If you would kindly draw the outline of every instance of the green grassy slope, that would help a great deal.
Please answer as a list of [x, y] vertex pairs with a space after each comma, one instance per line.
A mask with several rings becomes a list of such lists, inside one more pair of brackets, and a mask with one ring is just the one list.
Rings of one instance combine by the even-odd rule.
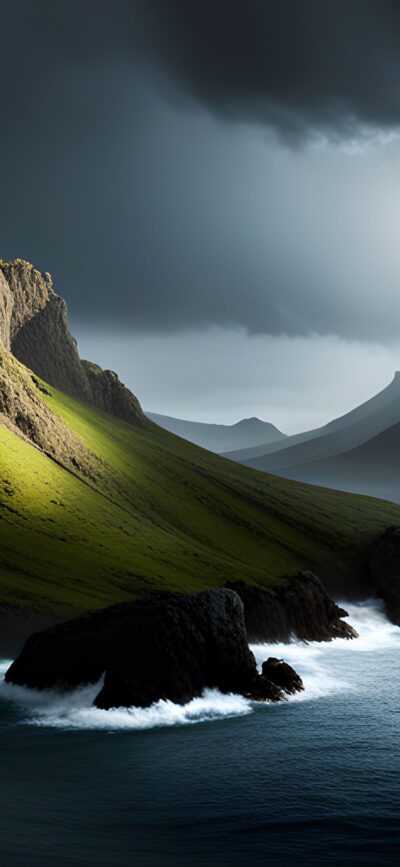
[[0, 603], [40, 606], [55, 612], [68, 609], [76, 611], [106, 605], [156, 587], [192, 591], [239, 579], [266, 586], [301, 568], [312, 568], [332, 582], [350, 580], [368, 541], [388, 526], [400, 522], [400, 508], [393, 504], [302, 485], [257, 472], [208, 453], [158, 428], [142, 431], [79, 403], [50, 388], [51, 396], [41, 397], [101, 460], [101, 472], [94, 481], [85, 482], [0, 424]]

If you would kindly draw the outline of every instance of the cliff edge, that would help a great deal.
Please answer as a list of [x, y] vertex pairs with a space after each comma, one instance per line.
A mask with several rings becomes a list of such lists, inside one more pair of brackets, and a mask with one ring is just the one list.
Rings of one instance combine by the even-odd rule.
[[51, 275], [47, 272], [40, 272], [25, 260], [17, 259], [10, 262], [0, 261], [0, 344], [26, 366], [49, 384], [72, 396], [139, 427], [146, 427], [150, 425], [134, 395], [121, 382], [113, 371], [103, 371], [98, 365], [81, 361], [76, 342], [70, 331], [66, 303], [54, 290]]

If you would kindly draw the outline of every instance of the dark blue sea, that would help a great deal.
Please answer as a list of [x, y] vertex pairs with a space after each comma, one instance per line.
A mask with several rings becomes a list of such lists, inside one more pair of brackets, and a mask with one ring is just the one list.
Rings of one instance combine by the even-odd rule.
[[210, 692], [182, 708], [165, 702], [146, 710], [100, 711], [89, 706], [97, 687], [83, 688], [66, 695], [36, 692], [0, 684], [0, 862], [2, 867], [94, 865], [155, 865], [305, 865], [395, 865], [400, 858], [400, 629], [390, 625], [375, 605], [351, 606], [350, 621], [361, 633], [357, 641], [338, 640], [324, 644], [298, 644], [254, 648], [260, 662], [272, 653], [289, 660], [304, 678], [305, 693], [279, 705], [253, 705], [242, 698]]

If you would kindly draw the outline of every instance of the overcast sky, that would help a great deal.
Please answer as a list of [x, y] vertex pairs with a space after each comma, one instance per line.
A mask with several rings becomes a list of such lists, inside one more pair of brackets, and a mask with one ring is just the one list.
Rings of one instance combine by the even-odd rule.
[[0, 256], [26, 258], [54, 275], [55, 288], [65, 297], [82, 355], [116, 369], [149, 410], [202, 420], [229, 422], [256, 414], [290, 432], [327, 421], [386, 384], [400, 363], [400, 3], [389, 0], [67, 0], [0, 0], [2, 43], [0, 58], [1, 133], [0, 138]]

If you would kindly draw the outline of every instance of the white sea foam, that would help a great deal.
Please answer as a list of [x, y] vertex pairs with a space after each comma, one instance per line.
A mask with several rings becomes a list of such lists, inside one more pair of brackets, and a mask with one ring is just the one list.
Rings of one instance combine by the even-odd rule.
[[294, 667], [303, 679], [305, 690], [292, 697], [290, 701], [301, 701], [324, 697], [334, 692], [358, 688], [353, 676], [352, 654], [385, 652], [395, 647], [400, 648], [400, 629], [388, 621], [384, 613], [382, 604], [374, 599], [359, 604], [340, 603], [349, 613], [347, 620], [358, 632], [359, 638], [350, 640], [340, 638], [327, 642], [312, 642], [306, 643], [294, 640], [289, 644], [269, 644], [255, 645], [251, 647], [259, 666], [270, 656], [282, 658]]
[[[103, 729], [108, 731], [119, 730], [140, 730], [197, 723], [243, 715], [252, 712], [251, 703], [242, 696], [229, 694], [224, 696], [217, 690], [206, 689], [201, 697], [195, 698], [185, 705], [177, 705], [170, 701], [161, 700], [148, 708], [117, 708], [109, 710], [102, 710], [93, 706], [93, 701], [101, 686], [101, 682], [93, 685], [83, 686], [68, 692], [62, 692], [54, 689], [42, 690], [34, 690], [8, 684], [3, 679], [0, 683], [0, 698], [16, 703], [22, 711], [24, 721], [38, 726], [47, 726], [65, 729]], [[4, 675], [10, 662], [0, 664], [0, 676]]]
[[[106, 711], [93, 707], [93, 701], [101, 684], [80, 687], [69, 692], [61, 692], [54, 689], [40, 691], [7, 684], [2, 677], [11, 662], [0, 663], [0, 699], [10, 701], [17, 705], [23, 721], [33, 725], [79, 730], [86, 729], [111, 731], [137, 730], [184, 725], [244, 715], [253, 712], [254, 704], [239, 695], [223, 695], [217, 690], [205, 690], [202, 696], [194, 699], [185, 705], [177, 705], [169, 701], [160, 701], [148, 708], [118, 708]], [[283, 658], [296, 669], [303, 679], [306, 691], [289, 698], [289, 703], [325, 697], [333, 693], [358, 688], [353, 676], [355, 658], [352, 654], [385, 652], [395, 647], [400, 648], [400, 629], [387, 621], [379, 604], [371, 601], [361, 604], [345, 606], [349, 612], [349, 621], [359, 633], [359, 638], [354, 640], [336, 639], [330, 642], [319, 643], [315, 642], [303, 643], [295, 640], [288, 644], [254, 645], [252, 648], [259, 666], [269, 656]], [[281, 705], [262, 705], [267, 710], [273, 708], [280, 709]]]

